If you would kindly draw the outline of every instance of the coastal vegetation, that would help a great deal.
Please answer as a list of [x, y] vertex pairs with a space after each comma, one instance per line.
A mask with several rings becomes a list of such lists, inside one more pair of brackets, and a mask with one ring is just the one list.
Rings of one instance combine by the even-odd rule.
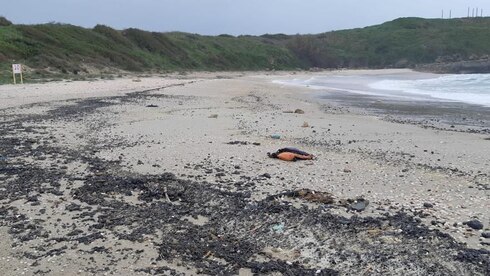
[[256, 36], [233, 36], [229, 35], [207, 36], [179, 32], [161, 33], [145, 31], [136, 29], [116, 30], [108, 26], [98, 25], [91, 29], [66, 24], [54, 23], [34, 25], [17, 25], [0, 16], [0, 82], [7, 82], [10, 78], [10, 67], [12, 63], [21, 63], [27, 66], [27, 80], [61, 77], [82, 78], [87, 76], [118, 74], [122, 72], [160, 73], [193, 70], [228, 71], [233, 70], [285, 70], [319, 68], [413, 68], [425, 64], [470, 61], [471, 60], [487, 60], [490, 53], [490, 18], [429, 19], [415, 18], [402, 18], [374, 26], [356, 29], [335, 31], [311, 35], [288, 35], [280, 34]]

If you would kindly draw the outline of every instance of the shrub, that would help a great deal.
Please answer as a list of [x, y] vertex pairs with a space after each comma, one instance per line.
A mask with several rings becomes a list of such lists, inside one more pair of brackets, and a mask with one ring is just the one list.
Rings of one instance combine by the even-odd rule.
[[7, 19], [4, 17], [0, 16], [0, 26], [8, 26], [12, 25], [12, 22]]

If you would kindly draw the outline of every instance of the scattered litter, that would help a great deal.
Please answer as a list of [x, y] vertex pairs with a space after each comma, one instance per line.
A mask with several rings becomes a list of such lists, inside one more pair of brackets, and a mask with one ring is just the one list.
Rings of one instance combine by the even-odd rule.
[[218, 114], [212, 114], [207, 118], [218, 118]]
[[250, 143], [246, 141], [231, 141], [226, 144], [233, 145], [247, 145]]
[[350, 209], [357, 211], [359, 211], [359, 212], [364, 210], [367, 206], [368, 205], [367, 201], [361, 201], [351, 204]]
[[351, 173], [352, 171], [350, 169], [346, 168], [342, 171], [345, 173]]
[[164, 191], [165, 197], [167, 201], [167, 202], [171, 203], [172, 202], [168, 195], [167, 191], [167, 187], [164, 187]]
[[267, 153], [267, 155], [271, 158], [276, 158], [280, 159], [284, 161], [288, 161], [307, 160], [311, 160], [315, 157], [313, 155], [292, 147], [288, 147], [286, 148], [282, 148], [273, 153]]
[[308, 122], [305, 121], [302, 126], [302, 127], [306, 128], [310, 127], [308, 123]]
[[302, 199], [313, 202], [326, 204], [330, 204], [334, 202], [334, 198], [333, 198], [332, 194], [325, 192], [320, 192], [307, 189], [302, 189], [295, 192], [296, 197], [302, 198]]
[[273, 139], [279, 139], [282, 137], [278, 134], [272, 134], [270, 137]]
[[330, 204], [334, 203], [334, 198], [332, 194], [327, 192], [313, 191], [315, 190], [305, 189], [301, 189], [299, 190], [291, 191], [282, 193], [269, 198], [267, 199], [275, 199], [279, 197], [284, 196], [292, 198], [300, 198], [300, 199], [316, 203]]
[[301, 109], [297, 109], [293, 111], [291, 110], [284, 110], [283, 113], [291, 113], [302, 114], [306, 113]]
[[483, 225], [479, 220], [473, 219], [475, 220], [471, 220], [463, 223], [463, 225], [466, 225], [471, 228], [477, 230], [483, 229]]
[[265, 173], [259, 176], [270, 179], [272, 177], [269, 173]]
[[311, 202], [317, 203], [328, 204], [332, 204], [336, 206], [342, 206], [350, 210], [361, 212], [365, 210], [369, 204], [369, 200], [365, 199], [361, 197], [354, 199], [345, 199], [337, 200], [337, 202], [332, 194], [327, 192], [321, 192], [308, 189], [299, 189], [301, 190], [290, 191], [279, 194], [272, 196], [266, 198], [269, 200], [275, 200], [284, 197], [297, 198]]
[[158, 107], [158, 105], [150, 104], [145, 106], [147, 107], [154, 108], [154, 107]]
[[209, 257], [214, 255], [212, 251], [209, 251], [201, 258], [205, 259]]
[[350, 199], [349, 199], [345, 202], [349, 205], [345, 206], [349, 209], [359, 212], [364, 211], [369, 204], [369, 201], [363, 198], [358, 198], [354, 200]]
[[231, 142], [227, 142], [226, 144], [233, 145], [247, 145], [251, 144], [255, 146], [257, 146], [261, 145], [260, 143], [256, 142], [251, 143], [246, 141], [229, 141]]
[[284, 227], [285, 227], [284, 223], [278, 223], [280, 224], [276, 224], [272, 226], [272, 230], [277, 233], [283, 233], [284, 231]]

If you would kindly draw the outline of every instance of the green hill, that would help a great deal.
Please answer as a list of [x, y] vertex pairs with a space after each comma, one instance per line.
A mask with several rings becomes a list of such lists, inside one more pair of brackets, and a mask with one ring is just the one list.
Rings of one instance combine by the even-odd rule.
[[289, 41], [289, 48], [293, 50], [299, 58], [312, 66], [325, 68], [332, 67], [364, 67], [373, 68], [396, 67], [412, 67], [418, 64], [423, 64], [441, 61], [457, 61], [482, 58], [487, 58], [490, 53], [490, 18], [437, 19], [401, 18], [380, 25], [357, 29], [330, 32], [316, 35], [298, 36]]
[[403, 18], [379, 25], [364, 28], [329, 32], [315, 35], [284, 35], [242, 36], [236, 37], [227, 35], [211, 36], [183, 33], [161, 33], [149, 32], [136, 29], [117, 30], [101, 25], [88, 29], [66, 24], [14, 25], [6, 19], [0, 18], [0, 82], [7, 82], [10, 78], [10, 66], [13, 62], [26, 64], [29, 69], [26, 75], [28, 80], [49, 76], [76, 77], [94, 74], [115, 73], [121, 70], [136, 72], [161, 72], [191, 70], [274, 70], [307, 69], [312, 67], [329, 68], [366, 68], [413, 67], [417, 65], [438, 62], [452, 62], [488, 58], [490, 51], [490, 18], [453, 19], [449, 20], [437, 19]]

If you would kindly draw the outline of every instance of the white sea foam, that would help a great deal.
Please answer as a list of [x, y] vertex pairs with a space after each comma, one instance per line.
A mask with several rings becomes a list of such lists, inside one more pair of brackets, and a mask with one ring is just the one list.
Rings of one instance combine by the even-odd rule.
[[430, 79], [406, 80], [384, 80], [372, 83], [368, 86], [375, 89], [391, 91], [401, 91], [406, 93], [413, 94], [415, 98], [419, 95], [428, 96], [437, 99], [461, 102], [482, 105], [490, 107], [490, 74], [476, 74], [472, 75], [448, 75]]
[[346, 91], [352, 93], [402, 99], [416, 100], [450, 101], [461, 102], [486, 106], [490, 107], [490, 74], [474, 74], [470, 75], [446, 75], [434, 78], [401, 79], [391, 76], [324, 76], [314, 77], [307, 79], [298, 79], [275, 81], [274, 82], [279, 84], [300, 86], [318, 90], [341, 91]]

